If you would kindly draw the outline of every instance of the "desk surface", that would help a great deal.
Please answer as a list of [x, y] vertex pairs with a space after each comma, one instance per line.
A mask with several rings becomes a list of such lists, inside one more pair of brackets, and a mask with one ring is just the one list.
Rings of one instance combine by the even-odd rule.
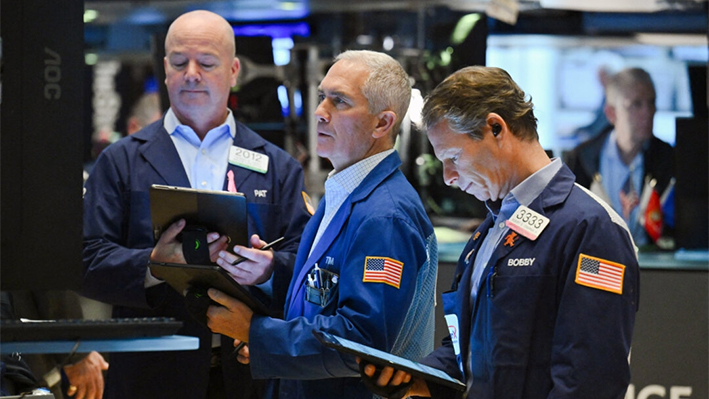
[[[94, 351], [105, 352], [133, 352], [156, 351], [195, 350], [199, 348], [199, 339], [196, 337], [173, 335], [172, 336], [126, 339], [94, 340], [88, 340], [80, 342], [76, 352], [83, 353]], [[9, 353], [18, 352], [28, 354], [42, 353], [46, 354], [51, 353], [71, 353], [76, 341], [31, 341], [17, 342], [8, 342], [0, 343], [0, 353]]]

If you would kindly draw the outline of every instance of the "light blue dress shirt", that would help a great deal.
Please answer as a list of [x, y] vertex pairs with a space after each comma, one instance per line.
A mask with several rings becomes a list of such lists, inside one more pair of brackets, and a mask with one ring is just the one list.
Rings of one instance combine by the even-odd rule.
[[192, 128], [180, 123], [171, 108], [167, 111], [164, 121], [164, 125], [173, 142], [182, 162], [192, 188], [212, 190], [223, 190], [227, 167], [229, 152], [235, 136], [236, 127], [232, 112], [228, 109], [228, 114], [223, 124], [210, 130], [201, 141]]
[[620, 199], [620, 192], [630, 175], [636, 192], [639, 199], [642, 192], [644, 173], [644, 160], [643, 151], [639, 152], [628, 166], [622, 160], [617, 145], [615, 129], [609, 135], [600, 153], [599, 172], [601, 176], [601, 183], [607, 196], [611, 200], [611, 205], [616, 212], [623, 217], [631, 233], [636, 245], [639, 246], [647, 244], [647, 237], [643, 227], [638, 223], [639, 211], [638, 205], [633, 209], [627, 219], [623, 216], [623, 211]]
[[346, 199], [359, 185], [372, 170], [384, 159], [389, 155], [394, 152], [394, 148], [386, 151], [373, 155], [358, 162], [341, 171], [334, 170], [330, 172], [325, 183], [325, 212], [320, 224], [312, 245], [310, 249], [311, 253], [334, 216]]

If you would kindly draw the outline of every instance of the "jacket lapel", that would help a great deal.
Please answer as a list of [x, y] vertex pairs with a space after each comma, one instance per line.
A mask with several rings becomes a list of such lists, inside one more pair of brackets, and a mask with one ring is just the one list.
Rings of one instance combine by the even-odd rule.
[[[474, 268], [475, 259], [479, 251], [479, 249], [492, 223], [492, 218], [488, 216], [481, 226], [477, 229], [472, 238], [474, 243], [471, 250], [470, 249], [461, 256], [463, 262], [467, 262], [467, 266], [463, 270], [457, 289], [460, 294], [464, 298], [459, 298], [462, 304], [460, 310], [459, 319], [460, 337], [470, 337], [471, 321], [473, 317], [470, 301], [471, 289], [471, 281]], [[461, 354], [466, 354], [469, 348], [469, 339], [464, 339], [460, 338]], [[476, 239], [474, 236], [481, 233]]]
[[189, 179], [186, 174], [181, 160], [172, 140], [162, 124], [157, 127], [158, 131], [151, 134], [145, 130], [135, 133], [137, 139], [145, 140], [145, 144], [139, 147], [140, 153], [165, 181], [169, 185], [185, 187], [190, 187]]
[[[290, 294], [287, 300], [286, 315], [297, 310], [301, 304], [294, 303], [301, 297], [297, 294], [303, 289], [305, 277], [317, 260], [323, 256], [333, 243], [348, 220], [355, 203], [364, 199], [383, 181], [390, 175], [396, 171], [401, 162], [396, 151], [388, 156], [373, 169], [356, 189], [347, 198], [338, 210], [314, 248], [310, 251], [314, 238], [324, 214], [325, 202], [324, 197], [319, 206], [317, 212], [311, 219], [306, 227], [308, 234], [306, 238], [305, 231], [301, 240], [295, 264], [299, 274], [294, 281], [295, 285], [290, 287]], [[302, 267], [298, 268], [301, 263]]]

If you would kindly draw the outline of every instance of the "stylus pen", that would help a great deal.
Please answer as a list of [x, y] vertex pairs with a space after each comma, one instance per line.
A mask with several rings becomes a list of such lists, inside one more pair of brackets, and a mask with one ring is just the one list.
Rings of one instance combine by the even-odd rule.
[[[264, 251], [270, 249], [271, 247], [285, 239], [285, 237], [281, 237], [271, 242], [260, 248], [258, 249]], [[234, 261], [231, 265], [233, 266], [243, 262], [244, 261], [248, 259], [244, 257], [240, 257], [240, 258]]]
[[247, 345], [246, 342], [242, 341], [235, 347], [235, 348], [233, 352], [232, 353], [233, 356], [238, 355], [238, 353], [243, 347]]

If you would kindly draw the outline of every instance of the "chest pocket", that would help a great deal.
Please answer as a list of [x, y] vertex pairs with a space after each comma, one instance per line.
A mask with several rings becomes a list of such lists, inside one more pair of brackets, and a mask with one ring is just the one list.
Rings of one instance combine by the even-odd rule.
[[[522, 273], [505, 273], [506, 266], [498, 268], [499, 273], [495, 276], [493, 297], [484, 298], [487, 305], [483, 309], [488, 326], [486, 350], [489, 358], [498, 363], [507, 365], [524, 364], [529, 360], [529, 364], [545, 364], [549, 361], [543, 356], [534, 356], [535, 353], [544, 354], [550, 353], [551, 338], [552, 334], [550, 326], [554, 325], [556, 285], [555, 278], [550, 275], [542, 275], [531, 273], [526, 270]], [[520, 340], [519, 337], [532, 337], [532, 340]]]

